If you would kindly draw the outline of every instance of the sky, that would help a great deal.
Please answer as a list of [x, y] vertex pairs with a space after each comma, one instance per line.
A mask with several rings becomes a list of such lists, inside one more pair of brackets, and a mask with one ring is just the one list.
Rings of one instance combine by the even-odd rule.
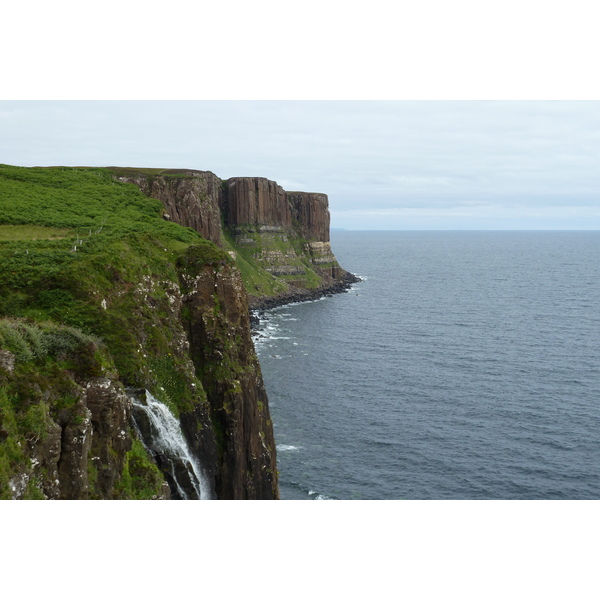
[[0, 163], [24, 166], [134, 166], [210, 170], [223, 179], [235, 176], [258, 176], [277, 181], [285, 190], [321, 192], [328, 194], [333, 228], [353, 229], [442, 230], [485, 229], [600, 229], [600, 101], [519, 101], [311, 100], [67, 101], [0, 101]]

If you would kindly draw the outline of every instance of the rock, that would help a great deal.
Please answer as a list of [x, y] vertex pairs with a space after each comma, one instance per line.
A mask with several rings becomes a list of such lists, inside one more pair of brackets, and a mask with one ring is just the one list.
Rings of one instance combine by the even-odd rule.
[[219, 244], [221, 240], [221, 212], [220, 208], [223, 193], [220, 178], [208, 171], [186, 170], [180, 171], [181, 177], [135, 175], [125, 176], [118, 178], [122, 181], [135, 184], [147, 195], [158, 199], [163, 203], [165, 210], [163, 218], [194, 229], [207, 239]]
[[[137, 184], [144, 193], [161, 201], [171, 220], [184, 226], [193, 228], [206, 238], [220, 245], [223, 234], [221, 221], [240, 247], [255, 251], [254, 258], [257, 264], [269, 274], [282, 279], [284, 287], [300, 289], [312, 288], [306, 274], [306, 259], [311, 263], [315, 274], [321, 279], [320, 290], [334, 292], [340, 287], [336, 284], [357, 280], [339, 266], [330, 246], [330, 217], [327, 195], [321, 193], [287, 192], [275, 182], [261, 177], [236, 177], [223, 181], [211, 172], [190, 170], [177, 171], [178, 177], [169, 176], [167, 169], [163, 175], [128, 175], [120, 180]], [[250, 304], [258, 306], [261, 301], [269, 301], [272, 297], [250, 296]], [[283, 304], [292, 291], [279, 292], [278, 306]], [[304, 250], [297, 252], [299, 238], [305, 241]]]
[[235, 227], [241, 225], [250, 225], [276, 228], [275, 231], [288, 230], [292, 225], [291, 207], [283, 188], [276, 183], [265, 178], [255, 177], [236, 177], [227, 180], [227, 198], [224, 213], [225, 221], [229, 227]]
[[15, 361], [15, 357], [10, 351], [6, 350], [0, 349], [0, 368], [11, 373], [14, 371]]
[[[186, 312], [189, 316], [188, 329], [192, 359], [207, 395], [210, 407], [211, 429], [216, 437], [216, 468], [214, 473], [216, 496], [222, 499], [273, 499], [279, 497], [276, 464], [276, 451], [266, 392], [251, 336], [247, 295], [238, 270], [228, 266], [217, 272], [207, 266], [185, 295]], [[191, 415], [181, 415], [184, 431], [201, 431]], [[196, 440], [190, 440], [195, 449], [203, 444], [199, 434]], [[216, 316], [214, 310], [214, 294], [219, 300], [220, 309]], [[234, 345], [230, 340], [238, 340]]]
[[109, 497], [112, 493], [116, 482], [123, 468], [126, 452], [132, 448], [132, 442], [129, 430], [131, 415], [131, 401], [120, 384], [108, 378], [97, 377], [89, 379], [85, 386], [85, 399], [86, 405], [89, 410], [93, 433], [91, 452], [97, 474], [94, 493], [102, 497]]
[[29, 454], [32, 458], [33, 471], [38, 477], [41, 483], [41, 488], [45, 497], [49, 499], [60, 499], [60, 483], [59, 478], [58, 463], [61, 456], [62, 432], [62, 428], [50, 418], [46, 428], [45, 435], [38, 439], [30, 440], [29, 445]]
[[89, 498], [88, 475], [88, 456], [92, 442], [92, 428], [91, 413], [81, 401], [72, 413], [68, 422], [63, 428], [60, 458], [58, 462], [58, 471], [60, 483], [60, 499], [85, 499]]
[[299, 224], [301, 233], [305, 239], [317, 242], [325, 243], [329, 243], [330, 239], [330, 216], [328, 208], [328, 198], [326, 194], [316, 193], [294, 192], [287, 192], [287, 198], [292, 208], [294, 220]]

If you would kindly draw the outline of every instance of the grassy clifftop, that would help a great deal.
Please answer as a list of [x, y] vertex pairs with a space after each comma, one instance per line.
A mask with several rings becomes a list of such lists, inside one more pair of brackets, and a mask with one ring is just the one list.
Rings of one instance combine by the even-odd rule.
[[[134, 186], [115, 181], [109, 172], [101, 169], [47, 168], [25, 168], [0, 166], [0, 316], [61, 323], [98, 336], [108, 344], [122, 379], [133, 385], [138, 384], [142, 361], [136, 359], [140, 345], [133, 340], [137, 320], [157, 324], [172, 313], [167, 288], [178, 283], [177, 259], [194, 245], [196, 264], [228, 264], [231, 260], [228, 255], [193, 231], [162, 219], [160, 202], [145, 196]], [[146, 347], [165, 351], [170, 340], [161, 340], [162, 328], [156, 328], [157, 333], [149, 332]]]
[[[178, 413], [193, 410], [207, 398], [190, 359], [185, 331], [181, 322], [180, 272], [201, 272], [207, 265], [216, 272], [232, 263], [229, 255], [191, 229], [163, 220], [161, 203], [144, 195], [136, 186], [117, 182], [108, 170], [88, 168], [23, 168], [0, 165], [0, 351], [8, 358], [0, 367], [0, 497], [8, 497], [25, 481], [21, 497], [48, 497], [45, 481], [50, 481], [50, 470], [68, 467], [41, 458], [40, 444], [48, 444], [58, 435], [55, 428], [83, 428], [88, 410], [82, 403], [91, 377], [129, 386], [145, 387]], [[141, 462], [140, 447], [134, 441], [110, 482], [110, 497], [150, 497], [160, 492], [160, 479], [149, 464]], [[105, 447], [90, 447], [85, 476], [91, 488], [87, 497], [104, 497], [96, 471], [114, 464], [109, 451], [116, 442], [104, 440]], [[132, 464], [139, 467], [134, 475]]]

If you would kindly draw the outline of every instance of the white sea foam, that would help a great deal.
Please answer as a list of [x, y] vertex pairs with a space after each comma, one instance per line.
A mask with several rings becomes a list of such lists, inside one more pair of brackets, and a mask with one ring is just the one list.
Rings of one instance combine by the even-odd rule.
[[321, 494], [315, 491], [309, 489], [308, 494], [311, 500], [332, 500], [332, 498], [324, 494]]
[[320, 302], [329, 299], [329, 296], [323, 296], [318, 298], [310, 300], [307, 300], [295, 302], [290, 303], [288, 306], [294, 306], [303, 304], [307, 304]]
[[302, 448], [301, 447], [292, 445], [280, 444], [278, 444], [275, 448], [279, 451], [298, 451]]
[[269, 343], [280, 329], [279, 324], [268, 317], [262, 317], [260, 320], [259, 330], [252, 333], [252, 339], [254, 343], [256, 351], [260, 355], [262, 348], [269, 344]]

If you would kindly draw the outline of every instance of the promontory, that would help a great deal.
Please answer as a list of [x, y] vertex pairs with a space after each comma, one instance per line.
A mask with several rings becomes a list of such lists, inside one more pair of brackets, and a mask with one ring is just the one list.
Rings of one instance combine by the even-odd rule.
[[221, 499], [277, 499], [279, 495], [275, 443], [267, 396], [251, 335], [251, 311], [345, 290], [357, 278], [340, 267], [330, 248], [328, 199], [325, 194], [286, 191], [274, 181], [257, 177], [236, 177], [224, 181], [210, 171], [130, 168], [44, 167], [30, 168], [0, 165], [0, 499], [158, 499], [199, 497], [183, 466], [164, 460], [159, 445], [149, 443], [151, 425], [134, 416], [136, 398], [151, 397], [165, 406], [175, 419], [189, 452], [200, 463], [207, 497]]

